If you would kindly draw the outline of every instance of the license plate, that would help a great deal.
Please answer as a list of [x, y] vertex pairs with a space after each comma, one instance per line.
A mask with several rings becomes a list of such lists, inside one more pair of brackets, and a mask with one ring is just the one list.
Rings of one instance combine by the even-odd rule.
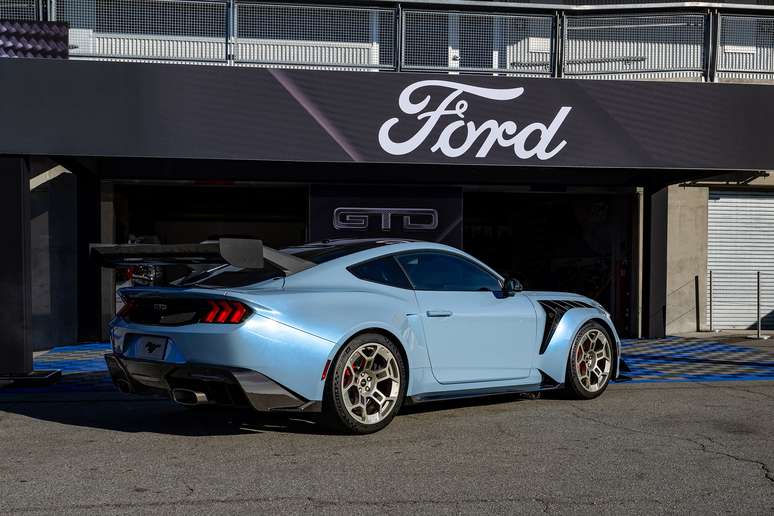
[[163, 360], [167, 343], [167, 339], [163, 337], [144, 336], [142, 337], [138, 337], [135, 344], [136, 354], [137, 358], [153, 360]]

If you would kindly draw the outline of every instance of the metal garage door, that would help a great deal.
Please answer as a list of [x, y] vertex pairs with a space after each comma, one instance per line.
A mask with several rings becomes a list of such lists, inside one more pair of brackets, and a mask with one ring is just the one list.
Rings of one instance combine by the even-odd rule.
[[712, 190], [709, 197], [708, 224], [708, 269], [712, 274], [712, 288], [707, 289], [707, 308], [709, 321], [710, 297], [712, 305], [712, 325], [714, 329], [748, 328], [753, 329], [756, 324], [756, 272], [761, 271], [761, 311], [764, 329], [774, 329], [774, 193], [725, 191]]

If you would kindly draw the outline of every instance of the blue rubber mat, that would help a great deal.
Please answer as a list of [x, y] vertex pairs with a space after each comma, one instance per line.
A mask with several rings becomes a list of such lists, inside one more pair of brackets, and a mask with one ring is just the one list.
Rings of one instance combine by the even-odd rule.
[[61, 381], [53, 385], [42, 387], [32, 387], [8, 388], [4, 391], [35, 393], [40, 392], [117, 392], [110, 378], [104, 358], [105, 354], [111, 351], [111, 346], [107, 343], [90, 343], [86, 344], [57, 347], [35, 358], [33, 364], [34, 370], [59, 369], [63, 372]]
[[668, 337], [663, 339], [643, 340], [623, 340], [622, 345], [622, 357], [631, 371], [624, 374], [634, 382], [691, 382], [765, 380], [774, 380], [774, 354], [752, 348], [712, 341], [675, 337]]
[[[622, 358], [631, 371], [622, 373], [627, 382], [697, 382], [757, 380], [774, 380], [774, 354], [756, 349], [714, 341], [675, 337], [661, 339], [643, 340], [623, 340], [622, 345]], [[16, 392], [71, 391], [91, 392], [100, 391], [105, 392], [116, 391], [109, 378], [103, 355], [111, 350], [108, 343], [90, 343], [79, 345], [57, 347], [35, 358], [34, 365], [35, 370], [50, 369], [62, 369], [62, 381], [49, 387], [5, 388], [4, 393]]]

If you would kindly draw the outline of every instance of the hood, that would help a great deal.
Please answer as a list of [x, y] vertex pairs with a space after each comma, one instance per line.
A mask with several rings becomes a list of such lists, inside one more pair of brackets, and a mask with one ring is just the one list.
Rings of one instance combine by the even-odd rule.
[[582, 295], [564, 292], [542, 291], [523, 291], [524, 294], [532, 299], [539, 300], [578, 300], [591, 302], [594, 301]]

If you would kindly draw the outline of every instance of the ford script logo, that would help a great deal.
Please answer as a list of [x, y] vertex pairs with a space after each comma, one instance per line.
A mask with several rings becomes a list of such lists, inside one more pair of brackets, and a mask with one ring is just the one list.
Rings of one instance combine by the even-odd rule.
[[[541, 122], [526, 123], [509, 120], [501, 122], [492, 119], [479, 122], [472, 120], [464, 121], [468, 107], [468, 102], [460, 98], [464, 93], [496, 101], [511, 101], [524, 94], [524, 88], [497, 89], [474, 86], [446, 80], [423, 80], [410, 85], [402, 91], [398, 103], [400, 110], [407, 115], [416, 115], [416, 120], [426, 120], [416, 134], [404, 141], [394, 141], [390, 135], [390, 130], [402, 121], [396, 116], [384, 122], [379, 131], [378, 137], [381, 148], [391, 155], [405, 155], [411, 153], [426, 141], [438, 125], [440, 132], [430, 148], [432, 152], [439, 152], [449, 157], [459, 157], [474, 149], [476, 158], [485, 158], [494, 145], [512, 149], [517, 158], [524, 159], [536, 157], [540, 160], [549, 160], [563, 149], [567, 142], [563, 140], [553, 143], [554, 137], [572, 108], [567, 106], [562, 106], [547, 126]], [[429, 107], [433, 98], [432, 94], [441, 87], [447, 95], [434, 107]], [[411, 100], [412, 95], [419, 90], [427, 91], [426, 95], [417, 102]], [[456, 142], [462, 141], [458, 146], [453, 146], [451, 140], [454, 135]], [[528, 139], [534, 143], [530, 148], [527, 144]]]

